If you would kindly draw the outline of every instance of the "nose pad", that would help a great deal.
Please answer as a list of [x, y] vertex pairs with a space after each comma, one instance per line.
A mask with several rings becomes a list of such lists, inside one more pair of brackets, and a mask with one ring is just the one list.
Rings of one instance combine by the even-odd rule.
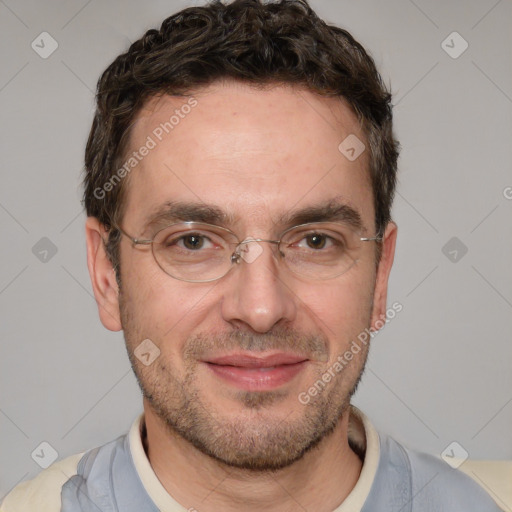
[[273, 240], [261, 239], [257, 239], [250, 237], [239, 243], [234, 252], [231, 256], [231, 263], [240, 263], [242, 259], [247, 263], [253, 263], [263, 252], [263, 245], [259, 242], [264, 242], [277, 245], [279, 244], [279, 241]]
[[260, 239], [247, 238], [238, 245], [236, 252], [238, 257], [237, 262], [240, 262], [240, 258], [247, 263], [253, 263], [263, 252], [263, 247], [259, 242], [264, 241]]

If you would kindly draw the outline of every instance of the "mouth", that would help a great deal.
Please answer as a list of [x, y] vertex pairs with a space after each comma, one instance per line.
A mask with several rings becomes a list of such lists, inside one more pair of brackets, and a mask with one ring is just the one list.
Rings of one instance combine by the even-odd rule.
[[215, 376], [239, 389], [250, 391], [267, 391], [275, 389], [289, 382], [304, 369], [309, 361], [306, 357], [290, 353], [276, 353], [264, 356], [264, 355], [255, 356], [254, 353], [236, 353], [212, 358], [202, 361]]

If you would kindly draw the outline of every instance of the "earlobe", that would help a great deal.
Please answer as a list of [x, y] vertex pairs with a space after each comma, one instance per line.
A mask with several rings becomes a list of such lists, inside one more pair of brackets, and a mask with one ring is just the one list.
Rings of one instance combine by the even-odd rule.
[[106, 328], [112, 331], [118, 331], [122, 329], [120, 318], [119, 303], [119, 290], [113, 266], [106, 253], [103, 240], [106, 239], [107, 233], [104, 227], [96, 217], [87, 217], [86, 223], [87, 263], [94, 294], [98, 307], [99, 316], [102, 323]]
[[384, 236], [381, 259], [378, 266], [375, 284], [372, 316], [371, 321], [371, 327], [377, 330], [382, 327], [386, 317], [387, 294], [389, 277], [393, 263], [395, 251], [398, 226], [391, 220], [387, 225]]

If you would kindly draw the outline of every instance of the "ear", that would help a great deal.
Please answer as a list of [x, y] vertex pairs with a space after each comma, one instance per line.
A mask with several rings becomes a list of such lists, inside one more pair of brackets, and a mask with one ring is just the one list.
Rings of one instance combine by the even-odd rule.
[[[397, 225], [391, 220], [387, 226], [383, 238], [381, 259], [378, 265], [373, 300], [373, 308], [371, 320], [371, 327], [376, 330], [380, 329], [386, 317], [386, 307], [387, 299], [388, 281], [394, 258], [397, 234]], [[378, 323], [376, 327], [377, 320]]]
[[120, 318], [119, 301], [119, 291], [113, 266], [108, 257], [105, 248], [103, 240], [106, 240], [108, 232], [96, 217], [88, 217], [85, 224], [86, 232], [87, 256], [88, 268], [97, 305], [101, 322], [108, 329], [112, 331], [118, 331], [122, 329]]

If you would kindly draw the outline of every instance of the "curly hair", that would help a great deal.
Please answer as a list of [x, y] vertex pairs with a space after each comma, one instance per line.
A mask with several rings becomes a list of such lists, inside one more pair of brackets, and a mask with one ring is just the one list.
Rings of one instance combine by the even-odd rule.
[[[87, 215], [96, 217], [109, 231], [107, 252], [118, 276], [120, 232], [116, 228], [123, 214], [123, 201], [126, 179], [105, 192], [102, 188], [122, 165], [129, 141], [130, 129], [138, 112], [150, 97], [161, 94], [185, 96], [218, 80], [233, 79], [257, 86], [276, 84], [295, 84], [327, 97], [343, 97], [359, 119], [369, 152], [369, 171], [372, 187], [377, 232], [382, 234], [391, 217], [391, 208], [395, 190], [399, 142], [393, 138], [391, 94], [384, 85], [373, 60], [349, 32], [321, 20], [305, 0], [234, 0], [226, 5], [220, 0], [215, 0], [204, 6], [186, 8], [164, 20], [159, 29], [150, 29], [112, 62], [102, 74], [97, 84], [95, 113], [85, 152], [85, 169], [83, 202]], [[381, 256], [378, 248], [377, 262]]]

